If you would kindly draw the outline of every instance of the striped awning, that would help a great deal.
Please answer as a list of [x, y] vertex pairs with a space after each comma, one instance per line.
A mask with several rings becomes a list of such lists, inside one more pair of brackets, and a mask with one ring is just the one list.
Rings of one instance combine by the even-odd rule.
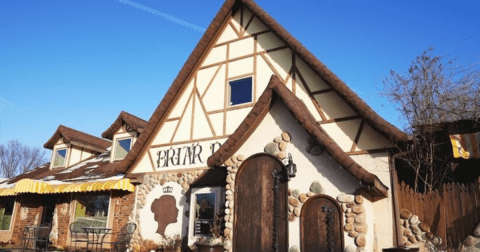
[[14, 188], [0, 188], [0, 196], [11, 196], [16, 195], [15, 190], [14, 192]]
[[8, 188], [0, 189], [0, 196], [5, 196], [14, 195], [22, 193], [52, 194], [57, 193], [84, 192], [104, 191], [113, 190], [121, 190], [133, 192], [135, 188], [133, 184], [131, 184], [130, 179], [125, 178], [118, 180], [96, 181], [85, 182], [83, 183], [69, 183], [53, 185], [47, 182], [35, 180], [27, 179], [23, 179], [17, 182], [14, 188]]
[[480, 159], [480, 131], [475, 133], [463, 134], [456, 134], [450, 135], [450, 139], [452, 144], [454, 157], [459, 158], [469, 159], [471, 158]]
[[22, 179], [16, 183], [14, 189], [15, 193], [37, 193], [42, 194], [46, 192], [51, 190], [51, 186], [45, 182], [32, 180], [30, 179]]

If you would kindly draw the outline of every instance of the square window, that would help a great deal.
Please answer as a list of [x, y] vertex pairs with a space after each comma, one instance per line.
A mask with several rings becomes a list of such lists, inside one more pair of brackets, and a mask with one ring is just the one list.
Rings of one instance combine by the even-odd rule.
[[63, 149], [57, 149], [55, 153], [54, 162], [53, 167], [57, 167], [64, 166], [65, 164], [67, 152], [67, 149], [65, 148]]
[[115, 159], [123, 159], [128, 153], [130, 151], [132, 139], [130, 138], [126, 139], [123, 139], [117, 140], [115, 148]]
[[[107, 223], [109, 206], [109, 201], [110, 197], [108, 193], [104, 193], [98, 194], [86, 193], [88, 194], [77, 194], [77, 202], [75, 210], [75, 223], [80, 223], [84, 224], [83, 226], [98, 227], [107, 227]], [[82, 226], [79, 224], [78, 227]]]
[[15, 202], [15, 198], [13, 197], [2, 197], [2, 199], [0, 203], [0, 230], [9, 230], [13, 213], [14, 204]]
[[253, 90], [252, 83], [252, 77], [248, 77], [248, 78], [239, 79], [239, 80], [230, 81], [229, 84], [229, 88], [230, 96], [229, 105], [232, 106], [247, 103], [252, 102], [252, 88]]

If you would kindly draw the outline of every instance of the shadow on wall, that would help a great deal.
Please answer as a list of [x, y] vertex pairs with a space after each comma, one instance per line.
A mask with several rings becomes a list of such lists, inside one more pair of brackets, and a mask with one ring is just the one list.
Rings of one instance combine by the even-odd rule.
[[[320, 181], [322, 185], [328, 180], [333, 185], [340, 191], [347, 192], [354, 192], [358, 184], [357, 179], [332, 159], [328, 153], [324, 152], [318, 156], [314, 156], [306, 152], [309, 136], [302, 127], [298, 121], [294, 118], [281, 101], [277, 100], [270, 111], [270, 112], [276, 123], [282, 130], [290, 133], [291, 137], [291, 146], [287, 147], [287, 152], [291, 152], [296, 149], [303, 154], [300, 155], [292, 153], [294, 161], [297, 165], [298, 172], [297, 175], [301, 176], [302, 168], [304, 173], [309, 168], [316, 174], [320, 174], [325, 178], [324, 182]], [[314, 180], [313, 176], [311, 179]]]

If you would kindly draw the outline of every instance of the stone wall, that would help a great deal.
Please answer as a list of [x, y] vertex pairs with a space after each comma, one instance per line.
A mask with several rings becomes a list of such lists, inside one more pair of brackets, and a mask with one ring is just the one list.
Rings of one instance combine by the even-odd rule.
[[430, 231], [430, 227], [425, 223], [420, 220], [418, 216], [413, 214], [406, 209], [400, 209], [400, 221], [399, 225], [401, 237], [400, 238], [400, 245], [408, 247], [417, 247], [423, 243], [429, 241], [434, 245], [438, 245], [442, 244], [442, 239], [434, 234]]
[[473, 231], [473, 234], [469, 235], [465, 238], [462, 243], [456, 245], [456, 247], [457, 251], [464, 252], [480, 252], [480, 223], [478, 223]]
[[366, 236], [368, 228], [366, 218], [365, 209], [363, 205], [364, 199], [362, 195], [358, 194], [353, 195], [351, 194], [342, 194], [337, 197], [337, 201], [341, 204], [342, 210], [345, 214], [344, 231], [348, 233], [348, 236], [354, 239], [355, 244], [357, 247], [356, 249], [352, 247], [347, 246], [346, 250], [347, 252], [356, 251], [365, 251], [365, 246], [367, 245], [367, 241]]

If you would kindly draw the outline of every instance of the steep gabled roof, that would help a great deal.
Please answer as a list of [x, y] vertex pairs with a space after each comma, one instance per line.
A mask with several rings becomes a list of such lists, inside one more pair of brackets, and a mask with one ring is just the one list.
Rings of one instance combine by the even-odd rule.
[[342, 81], [281, 26], [252, 0], [226, 0], [207, 29], [168, 90], [161, 102], [152, 115], [143, 132], [131, 150], [121, 163], [120, 168], [125, 171], [134, 163], [137, 157], [148, 145], [151, 140], [151, 136], [165, 119], [166, 112], [174, 105], [177, 96], [184, 87], [192, 73], [201, 62], [208, 49], [215, 41], [228, 17], [237, 10], [240, 5], [244, 5], [277, 35], [288, 46], [300, 57], [309, 64], [316, 73], [342, 98], [375, 129], [393, 142], [402, 142], [408, 140], [408, 135], [403, 132], [379, 116]]
[[87, 148], [100, 153], [106, 151], [107, 148], [111, 146], [111, 142], [91, 135], [62, 125], [60, 125], [57, 129], [53, 135], [44, 145], [45, 148], [53, 150], [54, 146], [58, 141], [59, 139], [63, 139], [63, 143], [69, 143], [81, 147]]
[[264, 118], [270, 108], [276, 97], [282, 101], [296, 119], [302, 126], [320, 145], [324, 146], [325, 150], [331, 157], [351, 174], [365, 185], [372, 196], [387, 196], [388, 188], [379, 180], [377, 176], [369, 172], [357, 163], [338, 146], [326, 133], [315, 120], [303, 102], [298, 98], [281, 82], [277, 76], [273, 75], [267, 87], [251, 111], [237, 129], [226, 141], [207, 161], [209, 167], [220, 166], [238, 150], [241, 146], [256, 129], [256, 128]]
[[113, 140], [113, 136], [115, 132], [117, 132], [120, 127], [122, 127], [123, 123], [125, 123], [128, 127], [129, 128], [138, 132], [142, 132], [145, 127], [148, 123], [146, 121], [140, 118], [128, 113], [124, 111], [122, 111], [117, 118], [112, 124], [109, 128], [102, 133], [102, 137], [108, 139]]

